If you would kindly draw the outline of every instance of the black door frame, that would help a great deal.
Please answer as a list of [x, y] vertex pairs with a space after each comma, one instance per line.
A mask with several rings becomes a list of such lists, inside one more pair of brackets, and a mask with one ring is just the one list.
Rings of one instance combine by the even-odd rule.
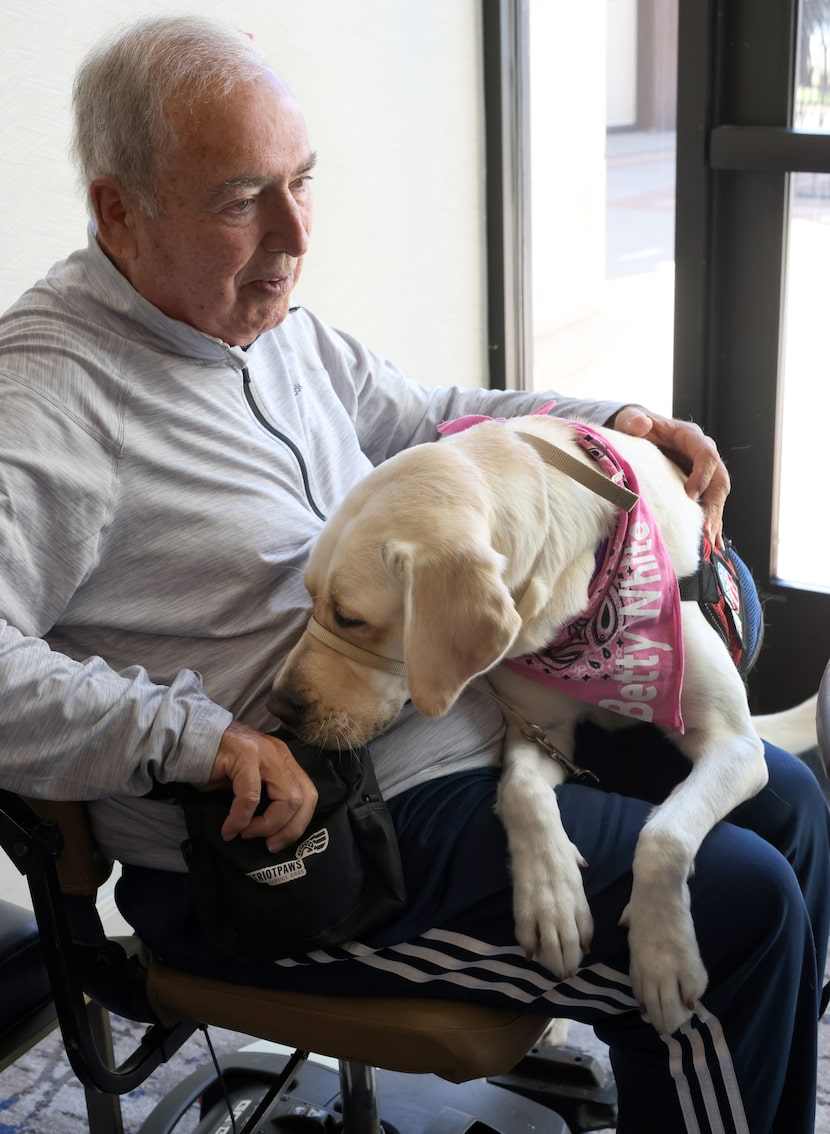
[[489, 386], [495, 389], [521, 389], [532, 370], [531, 257], [529, 173], [530, 168], [529, 49], [528, 0], [482, 0], [483, 99], [485, 118], [485, 173]]
[[716, 439], [728, 464], [733, 484], [726, 515], [727, 531], [752, 569], [765, 601], [766, 645], [750, 681], [753, 707], [772, 712], [814, 692], [830, 655], [830, 594], [786, 584], [771, 577], [775, 480], [790, 172], [830, 170], [830, 137], [791, 130], [797, 27], [797, 0], [680, 0], [678, 85], [674, 413], [695, 419]]

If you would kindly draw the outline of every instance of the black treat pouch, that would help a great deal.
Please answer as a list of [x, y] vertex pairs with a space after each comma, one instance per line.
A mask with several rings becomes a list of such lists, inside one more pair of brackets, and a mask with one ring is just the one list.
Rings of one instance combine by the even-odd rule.
[[[366, 748], [336, 752], [307, 748], [290, 740], [291, 751], [319, 791], [316, 811], [301, 839], [275, 854], [268, 851], [262, 838], [223, 840], [220, 831], [232, 803], [231, 789], [200, 791], [186, 785], [175, 785], [175, 797], [184, 810], [189, 838], [181, 845], [193, 883], [197, 911], [203, 932], [213, 946], [242, 959], [273, 960], [339, 944], [365, 934], [392, 920], [405, 905], [406, 893], [395, 831], [378, 787], [370, 757]], [[265, 810], [269, 801], [264, 791], [259, 811]]]

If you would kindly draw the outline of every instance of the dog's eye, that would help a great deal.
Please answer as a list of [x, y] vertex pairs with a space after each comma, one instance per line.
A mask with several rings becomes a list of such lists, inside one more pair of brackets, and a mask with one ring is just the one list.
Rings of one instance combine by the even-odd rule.
[[351, 629], [361, 627], [365, 625], [365, 621], [361, 619], [348, 618], [335, 609], [333, 612], [333, 616], [336, 623], [341, 629]]

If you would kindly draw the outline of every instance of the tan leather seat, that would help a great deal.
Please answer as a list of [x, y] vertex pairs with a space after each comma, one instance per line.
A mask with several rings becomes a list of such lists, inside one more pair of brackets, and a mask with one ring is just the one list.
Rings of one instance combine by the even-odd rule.
[[434, 1073], [454, 1083], [506, 1072], [519, 1061], [538, 1038], [546, 1022], [542, 1019], [461, 1003], [428, 999], [333, 997], [243, 988], [186, 974], [153, 961], [148, 977], [148, 991], [153, 1008], [165, 1024], [180, 1018], [193, 1018], [235, 1031], [340, 1059], [407, 1073]]

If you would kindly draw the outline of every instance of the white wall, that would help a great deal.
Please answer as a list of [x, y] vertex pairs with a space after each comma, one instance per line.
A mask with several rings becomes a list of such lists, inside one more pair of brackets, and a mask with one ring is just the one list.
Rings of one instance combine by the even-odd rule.
[[[0, 311], [55, 262], [86, 241], [84, 204], [67, 157], [72, 76], [83, 54], [105, 31], [130, 19], [156, 12], [195, 12], [229, 19], [254, 36], [291, 85], [304, 108], [319, 162], [315, 175], [316, 219], [312, 246], [298, 296], [330, 323], [348, 329], [397, 362], [407, 373], [427, 383], [486, 384], [483, 182], [483, 121], [480, 92], [480, 32], [477, 0], [421, 0], [416, 4], [364, 0], [186, 0], [174, 6], [149, 0], [3, 0], [0, 18]], [[25, 882], [0, 854], [0, 896], [25, 901]]]
[[346, 328], [395, 360], [409, 374], [433, 385], [455, 380], [469, 386], [485, 383], [483, 163], [479, 17], [477, 0], [421, 0], [416, 4], [371, 0], [191, 0], [171, 4], [148, 0], [4, 0], [0, 13], [0, 233], [0, 311], [57, 260], [85, 241], [83, 204], [67, 156], [71, 80], [79, 59], [104, 31], [146, 13], [178, 11], [223, 17], [252, 33], [293, 88], [305, 110], [312, 142], [321, 159], [315, 175], [316, 227], [299, 297], [330, 323]]

